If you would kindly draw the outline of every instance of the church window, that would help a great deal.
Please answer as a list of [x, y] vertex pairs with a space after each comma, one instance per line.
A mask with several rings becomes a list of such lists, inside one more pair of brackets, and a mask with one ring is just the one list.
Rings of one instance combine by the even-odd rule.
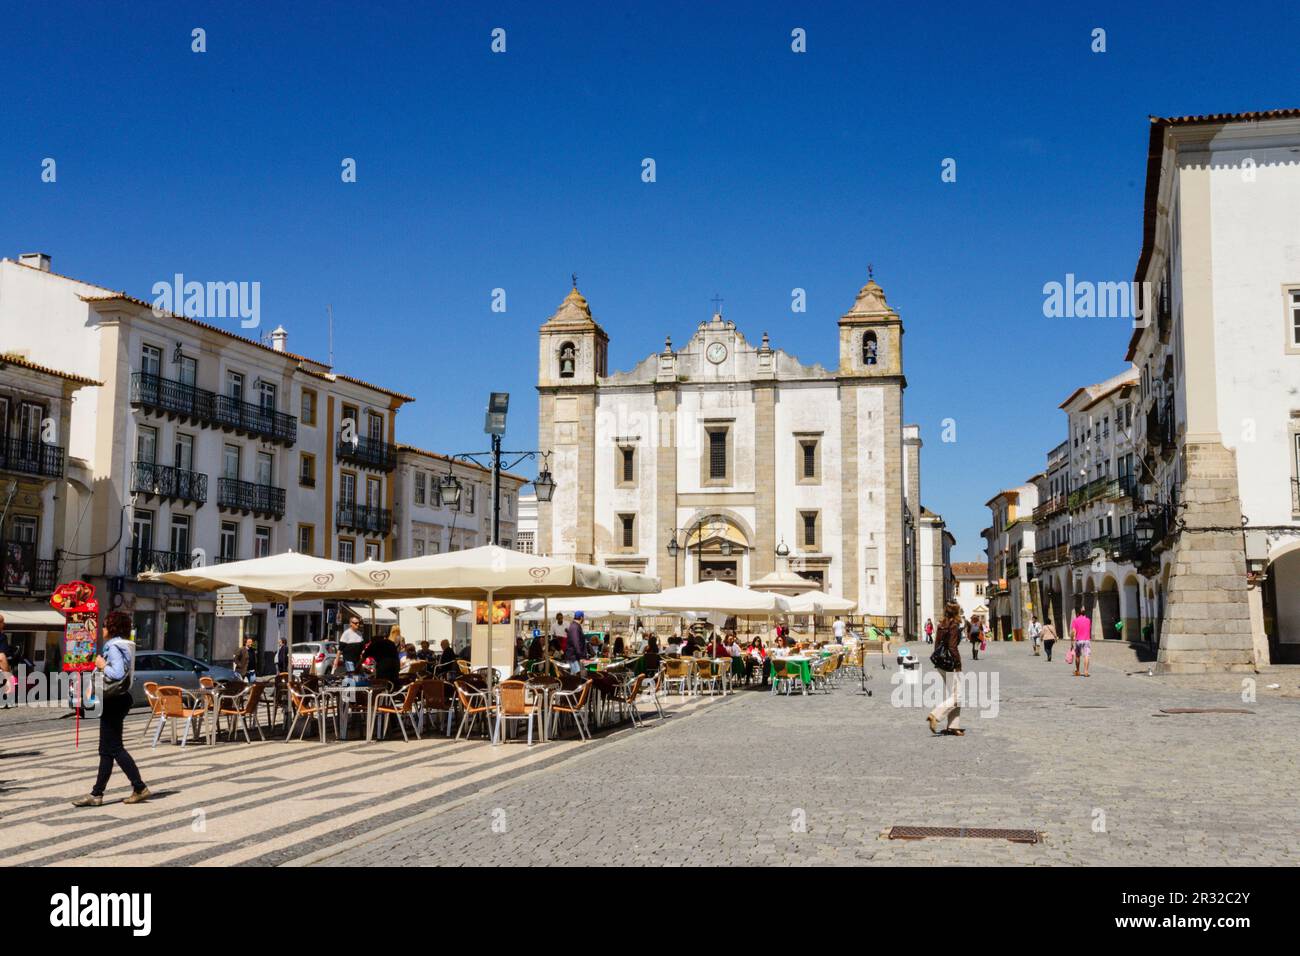
[[634, 531], [635, 529], [635, 516], [630, 514], [622, 514], [619, 516], [621, 528], [621, 547], [625, 550], [632, 550], [635, 545]]
[[727, 455], [726, 440], [727, 434], [726, 430], [719, 429], [709, 431], [709, 478], [717, 480], [725, 479], [727, 475]]
[[802, 522], [802, 544], [804, 548], [813, 549], [818, 548], [818, 511], [804, 511], [800, 513]]
[[622, 479], [623, 483], [632, 483], [635, 478], [635, 449], [631, 447], [621, 447], [620, 452]]
[[818, 435], [796, 435], [796, 480], [802, 484], [813, 484], [820, 483], [820, 443]]
[[872, 331], [866, 331], [863, 336], [862, 348], [863, 352], [863, 365], [873, 366], [877, 364], [878, 348], [877, 335]]
[[560, 346], [559, 355], [559, 373], [561, 378], [571, 378], [575, 376], [576, 362], [576, 348], [573, 342], [565, 342]]

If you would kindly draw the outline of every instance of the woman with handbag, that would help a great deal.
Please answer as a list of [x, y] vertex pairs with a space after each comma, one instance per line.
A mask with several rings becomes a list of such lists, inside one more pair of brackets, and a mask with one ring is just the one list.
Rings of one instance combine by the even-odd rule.
[[132, 794], [122, 801], [126, 804], [144, 803], [151, 795], [123, 742], [123, 723], [133, 703], [131, 689], [134, 670], [134, 645], [131, 639], [132, 618], [124, 612], [117, 611], [109, 614], [104, 631], [106, 639], [102, 654], [95, 658], [96, 669], [104, 673], [105, 681], [101, 697], [101, 709], [98, 775], [89, 795], [73, 801], [73, 805], [79, 807], [101, 806], [103, 796], [115, 762], [126, 775], [132, 786]]
[[978, 660], [978, 656], [983, 638], [983, 631], [981, 619], [977, 616], [972, 616], [967, 632], [968, 641], [970, 641], [973, 660]]
[[954, 736], [964, 736], [964, 731], [960, 727], [960, 708], [958, 693], [961, 671], [960, 645], [961, 639], [961, 608], [956, 602], [948, 602], [945, 606], [945, 613], [935, 636], [935, 650], [931, 657], [931, 664], [943, 673], [944, 701], [928, 714], [926, 719], [932, 734], [939, 734], [938, 723], [941, 719], [947, 718], [946, 734]]

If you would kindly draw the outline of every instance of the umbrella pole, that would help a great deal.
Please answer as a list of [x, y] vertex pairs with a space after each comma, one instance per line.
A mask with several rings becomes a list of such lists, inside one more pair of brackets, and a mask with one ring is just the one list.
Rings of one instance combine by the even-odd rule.
[[[490, 588], [487, 592], [488, 642], [487, 697], [487, 703], [490, 709], [492, 699], [493, 684], [495, 675], [494, 660], [494, 590]], [[484, 715], [488, 723], [490, 738], [493, 745], [497, 744], [491, 718], [490, 710]]]
[[548, 597], [544, 596], [543, 601], [543, 618], [541, 631], [544, 649], [544, 658], [545, 664], [543, 673], [547, 676], [551, 676], [551, 660], [549, 648], [550, 638], [549, 601]]
[[[289, 651], [285, 692], [284, 723], [286, 738], [286, 743], [288, 741], [290, 722], [290, 708], [289, 685], [292, 673], [292, 633], [293, 611], [293, 596], [289, 594], [286, 598], [286, 619], [288, 626], [288, 637], [286, 645]], [[275, 677], [272, 677], [271, 691], [273, 698], [275, 694]], [[276, 670], [278, 676], [278, 666]]]

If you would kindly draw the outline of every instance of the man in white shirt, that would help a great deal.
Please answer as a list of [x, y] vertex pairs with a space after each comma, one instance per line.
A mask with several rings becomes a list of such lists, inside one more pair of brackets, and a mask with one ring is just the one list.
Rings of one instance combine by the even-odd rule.
[[339, 641], [340, 645], [339, 652], [345, 669], [349, 674], [360, 670], [360, 656], [364, 647], [366, 639], [361, 629], [362, 625], [361, 619], [354, 614], [350, 619], [348, 630], [344, 631]]
[[843, 644], [845, 639], [846, 627], [845, 623], [842, 618], [837, 616], [833, 625], [833, 631], [836, 644]]
[[1033, 655], [1039, 657], [1042, 631], [1042, 627], [1035, 614], [1032, 619], [1029, 629], [1029, 635], [1031, 639]]

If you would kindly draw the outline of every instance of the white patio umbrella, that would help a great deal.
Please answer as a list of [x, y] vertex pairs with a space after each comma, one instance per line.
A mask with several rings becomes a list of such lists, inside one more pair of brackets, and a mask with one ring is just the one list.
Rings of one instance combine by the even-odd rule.
[[198, 567], [167, 573], [147, 572], [140, 575], [141, 579], [161, 582], [187, 590], [210, 592], [226, 587], [237, 587], [250, 602], [287, 602], [288, 643], [292, 645], [293, 602], [298, 599], [366, 597], [369, 586], [356, 572], [354, 565], [290, 551], [277, 555]]
[[446, 614], [454, 620], [462, 614], [468, 613], [473, 608], [469, 601], [461, 601], [421, 597], [417, 598], [387, 599], [374, 602], [380, 607], [396, 612], [406, 609], [421, 611], [422, 639], [428, 641], [428, 611], [433, 610]]
[[820, 614], [828, 612], [847, 612], [856, 609], [856, 602], [843, 598], [831, 596], [820, 591], [813, 590], [787, 598], [791, 613], [810, 614]]
[[707, 581], [666, 590], [640, 599], [639, 604], [643, 609], [670, 611], [705, 611], [740, 616], [772, 617], [788, 613], [791, 607], [785, 598], [775, 593], [755, 591], [720, 581]]
[[[360, 576], [388, 596], [435, 597], [488, 602], [488, 624], [489, 666], [492, 662], [494, 627], [491, 610], [496, 601], [535, 598], [621, 594], [646, 594], [659, 591], [660, 583], [656, 578], [550, 557], [530, 555], [493, 545], [473, 549], [416, 557], [387, 563]], [[494, 667], [487, 669], [489, 697], [495, 675]]]

